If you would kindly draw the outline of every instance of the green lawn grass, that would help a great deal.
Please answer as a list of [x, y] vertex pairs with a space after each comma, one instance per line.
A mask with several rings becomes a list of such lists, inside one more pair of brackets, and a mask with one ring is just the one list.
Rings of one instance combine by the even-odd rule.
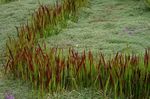
[[[106, 55], [115, 53], [119, 51], [127, 53], [135, 53], [139, 54], [144, 53], [145, 48], [150, 47], [150, 17], [149, 19], [150, 14], [150, 10], [145, 7], [141, 0], [138, 2], [134, 0], [91, 0], [89, 6], [83, 9], [83, 11], [79, 12], [79, 19], [77, 23], [68, 20], [68, 27], [61, 32], [57, 35], [52, 36], [46, 39], [47, 43], [50, 47], [54, 46], [54, 47], [58, 46], [64, 48], [74, 47], [81, 52], [83, 49], [90, 49], [94, 52], [104, 52]], [[37, 0], [19, 0], [21, 1], [16, 1], [0, 5], [0, 53], [3, 50], [8, 36], [12, 36], [16, 37], [16, 33], [15, 26], [20, 26], [18, 25], [24, 23], [30, 18], [31, 14], [38, 5]], [[4, 77], [0, 72], [0, 99], [3, 98], [3, 93], [8, 90], [12, 91], [18, 99], [34, 99], [32, 91], [28, 85], [21, 82], [22, 81], [17, 81]], [[94, 97], [92, 95], [94, 91], [92, 91], [89, 89], [85, 89], [83, 90], [58, 93], [49, 96], [49, 99], [53, 98], [56, 99], [90, 99]], [[102, 92], [95, 92], [95, 99], [102, 99], [105, 97], [99, 97], [100, 95], [102, 96]], [[55, 0], [39, 0], [46, 4], [51, 3]]]

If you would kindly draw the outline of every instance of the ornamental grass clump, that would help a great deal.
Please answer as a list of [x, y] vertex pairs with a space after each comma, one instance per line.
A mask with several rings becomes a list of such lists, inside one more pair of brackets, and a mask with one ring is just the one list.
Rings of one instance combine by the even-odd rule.
[[[55, 31], [55, 27], [56, 28], [58, 23], [63, 21], [64, 20], [68, 19], [67, 17], [71, 16], [74, 10], [74, 7], [81, 7], [81, 4], [79, 3], [83, 3], [86, 1], [81, 2], [80, 0], [75, 1], [77, 0], [72, 1], [70, 0], [66, 0], [61, 3], [62, 2], [56, 2], [56, 3], [53, 7], [41, 5], [38, 9], [33, 15], [33, 20], [30, 22], [27, 21], [27, 23], [23, 25], [20, 25], [20, 27], [16, 27], [18, 35], [18, 37], [17, 39], [9, 37], [7, 42], [6, 44], [6, 48], [7, 50], [10, 54], [7, 54], [7, 51], [6, 53], [10, 59], [11, 60], [7, 59], [8, 63], [13, 62], [11, 61], [16, 59], [14, 58], [18, 58], [13, 56], [19, 55], [18, 54], [19, 52], [23, 53], [24, 49], [28, 48], [29, 49], [31, 50], [31, 55], [33, 52], [32, 53], [33, 49], [34, 48], [36, 47], [38, 42], [38, 38], [46, 37], [47, 35], [51, 35], [52, 32]], [[56, 30], [58, 30], [57, 28]]]
[[33, 13], [31, 22], [29, 23], [28, 21], [24, 26], [20, 26], [18, 33], [19, 35], [22, 29], [26, 31], [23, 32], [23, 34], [28, 36], [29, 38], [31, 35], [37, 38], [40, 38], [50, 36], [54, 34], [58, 34], [62, 27], [66, 27], [67, 25], [67, 20], [72, 19], [70, 20], [74, 20], [77, 16], [78, 9], [86, 4], [87, 0], [64, 0], [61, 2], [56, 1], [56, 2], [53, 6], [47, 5], [40, 5], [40, 7]]
[[[67, 24], [66, 21], [68, 18], [68, 17], [72, 16], [71, 12], [73, 13], [74, 10], [71, 10], [74, 8], [71, 6], [76, 6], [78, 5], [72, 5], [75, 3], [79, 5], [82, 2], [76, 1], [64, 0], [66, 1], [60, 2], [55, 2], [57, 3], [53, 6], [52, 7], [47, 5], [40, 5], [40, 6], [37, 11], [33, 14], [32, 19], [32, 21], [30, 22], [27, 21], [27, 23], [23, 25], [20, 25], [20, 27], [16, 27], [18, 35], [18, 37], [17, 39], [9, 37], [7, 42], [6, 44], [6, 48], [9, 53], [10, 53], [8, 57], [11, 58], [16, 59], [12, 56], [18, 55], [18, 51], [19, 52], [23, 53], [23, 50], [26, 48], [33, 50], [33, 47], [37, 46], [38, 40], [38, 38], [46, 37], [49, 35], [51, 35], [57, 31], [58, 31], [58, 29], [57, 27], [60, 22], [62, 26], [65, 26]], [[9, 60], [7, 61], [11, 61], [13, 60]], [[81, 7], [81, 6], [77, 6], [79, 7]], [[33, 53], [32, 51], [31, 55]], [[71, 3], [74, 2], [73, 4]]]
[[86, 88], [94, 88], [99, 90], [103, 90], [105, 96], [110, 90], [114, 96], [111, 97], [118, 97], [123, 98], [125, 97], [137, 99], [144, 98], [148, 98], [150, 94], [150, 50], [146, 50], [145, 54], [142, 58], [136, 55], [129, 55], [129, 56], [118, 53], [112, 58], [106, 60], [103, 54], [100, 54], [96, 57], [94, 57], [91, 51], [87, 52], [84, 51], [80, 54], [73, 49], [69, 49], [68, 54], [64, 54], [63, 50], [56, 48], [46, 49], [46, 45], [43, 49], [38, 45], [31, 50], [30, 48], [26, 47], [18, 52], [16, 55], [11, 55], [11, 48], [9, 52], [11, 57], [8, 58], [8, 62], [5, 68], [6, 73], [10, 73], [14, 75], [15, 78], [20, 78], [26, 81], [30, 81], [34, 89], [39, 89], [40, 92], [54, 92], [58, 91], [75, 89]]
[[[52, 33], [56, 33], [55, 30], [57, 31], [59, 30], [54, 28], [57, 28], [59, 22], [63, 26], [67, 23], [63, 21], [69, 19], [67, 18], [73, 15], [74, 8], [78, 8], [82, 6], [81, 5], [80, 3], [84, 3], [86, 1], [74, 0], [64, 0], [63, 2], [59, 2], [57, 1], [55, 5], [52, 7], [45, 5], [41, 5], [38, 9], [33, 15], [32, 17], [32, 21], [30, 22], [26, 21], [28, 22], [24, 25], [20, 25], [20, 28], [16, 27], [18, 35], [18, 39], [12, 38], [9, 37], [9, 38], [6, 44], [6, 48], [7, 50], [6, 55], [11, 59], [6, 60], [9, 61], [6, 63], [10, 64], [16, 60], [18, 56], [15, 55], [23, 54], [25, 49], [31, 50], [31, 52], [29, 53], [33, 54], [33, 48], [35, 48], [36, 47], [38, 42], [38, 38], [46, 37], [47, 35], [51, 35]], [[8, 55], [7, 52], [9, 53]], [[61, 23], [65, 23], [63, 24]]]

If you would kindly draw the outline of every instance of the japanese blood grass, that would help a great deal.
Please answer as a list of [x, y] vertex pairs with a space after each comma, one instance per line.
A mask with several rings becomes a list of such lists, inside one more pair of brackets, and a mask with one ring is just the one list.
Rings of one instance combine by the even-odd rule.
[[69, 17], [72, 17], [72, 13], [76, 13], [76, 9], [82, 6], [88, 0], [65, 0], [61, 2], [59, 2], [57, 1], [55, 5], [51, 7], [52, 6], [44, 5], [40, 5], [40, 6], [36, 12], [35, 12], [32, 17], [34, 19], [30, 22], [27, 21], [27, 23], [23, 25], [20, 25], [20, 28], [16, 27], [18, 35], [18, 37], [17, 39], [9, 38], [9, 39], [6, 45], [11, 45], [13, 52], [11, 53], [15, 54], [19, 51], [18, 50], [24, 49], [26, 46], [32, 49], [33, 46], [36, 46], [37, 42], [39, 37], [45, 37], [52, 34], [57, 32], [58, 31], [59, 31], [57, 27], [58, 27], [58, 24], [62, 26], [66, 26], [67, 24], [66, 22]]
[[84, 51], [80, 54], [73, 49], [69, 49], [68, 54], [64, 53], [62, 49], [54, 48], [46, 49], [46, 45], [43, 49], [39, 46], [41, 45], [31, 47], [32, 49], [27, 46], [22, 49], [18, 50], [18, 52], [14, 54], [9, 44], [8, 47], [8, 62], [5, 68], [6, 73], [14, 74], [14, 77], [19, 78], [31, 82], [33, 88], [38, 89], [40, 93], [50, 92], [54, 92], [58, 91], [75, 89], [86, 88], [93, 88], [104, 91], [104, 95], [111, 91], [113, 95], [112, 97], [116, 98], [120, 97], [121, 99], [125, 97], [130, 98], [139, 99], [143, 98], [148, 99], [150, 94], [150, 50], [146, 50], [145, 54], [143, 57], [135, 55], [126, 55], [118, 53], [112, 58], [106, 60], [103, 54], [100, 53], [97, 57], [94, 57], [91, 51], [87, 52]]
[[54, 34], [60, 33], [59, 32], [62, 28], [67, 26], [67, 20], [76, 20], [77, 18], [77, 14], [78, 9], [86, 4], [87, 0], [63, 0], [62, 2], [58, 2], [58, 0], [53, 6], [47, 5], [40, 5], [40, 6], [35, 13], [33, 13], [31, 22], [26, 22], [28, 23], [23, 26], [20, 26], [19, 30], [18, 28], [18, 34], [26, 34], [29, 40], [31, 40], [31, 38], [29, 37], [33, 36], [39, 38], [50, 36]]
[[81, 7], [82, 4], [79, 3], [85, 3], [85, 1], [75, 0], [66, 0], [62, 2], [58, 2], [58, 0], [55, 5], [52, 7], [45, 5], [40, 5], [40, 6], [37, 11], [33, 14], [33, 20], [30, 22], [27, 21], [27, 24], [22, 25], [21, 24], [19, 28], [17, 27], [16, 27], [18, 35], [18, 37], [17, 39], [9, 38], [9, 39], [6, 45], [11, 45], [11, 49], [13, 54], [17, 54], [19, 50], [20, 50], [24, 49], [24, 47], [28, 46], [31, 50], [33, 46], [36, 46], [37, 42], [39, 37], [46, 37], [53, 34], [57, 33], [59, 30], [59, 24], [62, 27], [67, 25], [67, 22], [66, 22], [69, 17], [72, 17], [73, 13], [77, 13], [76, 12], [75, 8], [76, 9], [80, 7]]
[[[71, 48], [66, 56], [61, 49], [57, 49], [53, 48], [48, 50], [45, 45], [43, 50], [38, 44], [37, 39], [38, 36], [43, 37], [47, 35], [47, 26], [51, 26], [48, 31], [53, 31], [54, 27], [56, 27], [59, 22], [58, 20], [62, 18], [66, 19], [72, 13], [78, 8], [80, 3], [79, 4], [75, 1], [72, 3], [70, 3], [70, 0], [66, 0], [63, 6], [63, 10], [61, 10], [61, 14], [55, 13], [59, 10], [54, 11], [59, 5], [57, 2], [55, 7], [51, 9], [47, 8], [47, 6], [41, 6], [37, 12], [37, 15], [33, 15], [34, 20], [29, 24], [21, 26], [21, 28], [17, 28], [18, 32], [18, 39], [9, 38], [7, 44], [7, 63], [5, 67], [5, 72], [13, 75], [14, 77], [23, 79], [23, 80], [31, 82], [31, 84], [35, 89], [39, 89], [39, 93], [51, 92], [60, 91], [66, 89], [74, 89], [90, 87], [103, 90], [105, 95], [110, 91], [114, 92], [114, 97], [118, 97], [123, 98], [123, 97], [134, 98], [148, 98], [150, 93], [150, 50], [146, 50], [144, 57], [144, 59], [136, 55], [127, 56], [117, 52], [116, 56], [110, 59], [106, 60], [103, 54], [99, 54], [99, 58], [94, 58], [92, 53], [90, 50], [87, 54], [84, 50], [82, 54], [80, 54]], [[48, 16], [48, 11], [52, 12]], [[74, 7], [74, 4], [79, 5]], [[82, 1], [78, 0], [76, 1], [80, 2]], [[50, 19], [51, 21], [46, 21]], [[51, 22], [47, 24], [46, 22]]]
[[[32, 73], [29, 71], [27, 70], [33, 70], [33, 65], [31, 61], [32, 61], [33, 48], [38, 45], [37, 44], [38, 36], [43, 37], [44, 37], [45, 33], [47, 30], [47, 25], [48, 27], [48, 32], [52, 32], [55, 31], [55, 27], [57, 27], [57, 24], [61, 22], [60, 21], [66, 20], [67, 18], [71, 16], [71, 15], [75, 10], [74, 8], [82, 6], [80, 5], [81, 1], [79, 0], [69, 1], [71, 0], [66, 0], [61, 4], [57, 2], [55, 3], [57, 4], [52, 7], [45, 6], [41, 5], [37, 11], [33, 15], [33, 19], [31, 23], [27, 22], [27, 24], [23, 25], [20, 26], [20, 28], [16, 27], [18, 32], [18, 37], [17, 39], [11, 38], [9, 38], [8, 43], [7, 41], [6, 45], [9, 55], [7, 54], [10, 59], [11, 57], [11, 60], [8, 59], [6, 68], [11, 64], [16, 64], [16, 62], [19, 62], [17, 58], [18, 57], [23, 57], [23, 55], [26, 55], [24, 59], [21, 60], [23, 60], [26, 58], [28, 62], [28, 65], [30, 65], [28, 69], [26, 68], [22, 68], [22, 63], [17, 64], [18, 68], [10, 67], [9, 69], [13, 70], [11, 71], [13, 72], [17, 72], [19, 68], [21, 70], [20, 73], [22, 74], [22, 78], [25, 80], [29, 78], [32, 79]], [[43, 86], [41, 78], [40, 79], [40, 89], [43, 89]], [[19, 76], [19, 73], [17, 73], [13, 75], [17, 77]], [[25, 76], [24, 73], [28, 75], [29, 76]], [[63, 23], [62, 21], [61, 25]], [[18, 55], [21, 54], [21, 56]], [[43, 64], [41, 65], [40, 63], [41, 67]], [[30, 51], [32, 52], [27, 52]], [[38, 54], [37, 52], [36, 54]], [[43, 74], [39, 74], [41, 75]], [[41, 77], [43, 76], [39, 76]], [[63, 25], [64, 27], [64, 24]]]

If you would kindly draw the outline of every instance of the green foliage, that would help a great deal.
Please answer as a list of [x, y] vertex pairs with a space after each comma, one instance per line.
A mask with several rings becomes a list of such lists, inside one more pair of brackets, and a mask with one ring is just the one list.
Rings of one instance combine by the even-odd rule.
[[0, 0], [0, 3], [5, 3], [13, 1], [17, 1], [15, 0]]
[[144, 0], [145, 5], [148, 7], [150, 7], [150, 0]]

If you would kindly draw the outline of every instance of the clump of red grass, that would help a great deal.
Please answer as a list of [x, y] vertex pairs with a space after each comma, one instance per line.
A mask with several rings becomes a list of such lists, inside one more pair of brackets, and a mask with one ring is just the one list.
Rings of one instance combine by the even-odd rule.
[[62, 2], [58, 2], [58, 0], [53, 6], [47, 5], [40, 5], [40, 6], [35, 13], [34, 12], [32, 16], [32, 20], [31, 22], [27, 22], [25, 25], [21, 26], [20, 26], [19, 30], [17, 27], [18, 33], [20, 35], [26, 35], [26, 38], [29, 40], [34, 40], [36, 36], [38, 38], [46, 37], [51, 35], [56, 34], [61, 30], [61, 27], [66, 27], [67, 25], [67, 20], [73, 18], [75, 18], [77, 16], [76, 14], [79, 8], [85, 5], [87, 1], [88, 0], [63, 0]]
[[72, 89], [85, 88], [89, 87], [98, 89], [103, 90], [105, 94], [110, 91], [114, 92], [115, 97], [119, 97], [124, 98], [122, 97], [135, 98], [137, 99], [142, 98], [148, 98], [150, 94], [150, 50], [146, 50], [145, 54], [142, 58], [136, 55], [127, 56], [120, 53], [117, 53], [113, 58], [109, 59], [106, 60], [103, 54], [98, 55], [98, 59], [97, 57], [96, 61], [91, 51], [90, 50], [87, 54], [84, 50], [81, 54], [72, 49], [69, 49], [69, 53], [65, 56], [62, 49], [53, 48], [46, 51], [45, 47], [44, 49], [42, 49], [39, 44], [37, 47], [33, 47], [32, 51], [30, 48], [26, 47], [17, 52], [15, 55], [12, 55], [11, 48], [9, 53], [11, 57], [9, 57], [9, 60], [5, 68], [6, 72], [14, 75], [14, 77], [23, 79], [24, 80], [30, 81], [34, 87], [34, 88], [39, 89], [43, 92], [48, 91], [54, 92], [55, 91], [59, 91], [65, 89]]

